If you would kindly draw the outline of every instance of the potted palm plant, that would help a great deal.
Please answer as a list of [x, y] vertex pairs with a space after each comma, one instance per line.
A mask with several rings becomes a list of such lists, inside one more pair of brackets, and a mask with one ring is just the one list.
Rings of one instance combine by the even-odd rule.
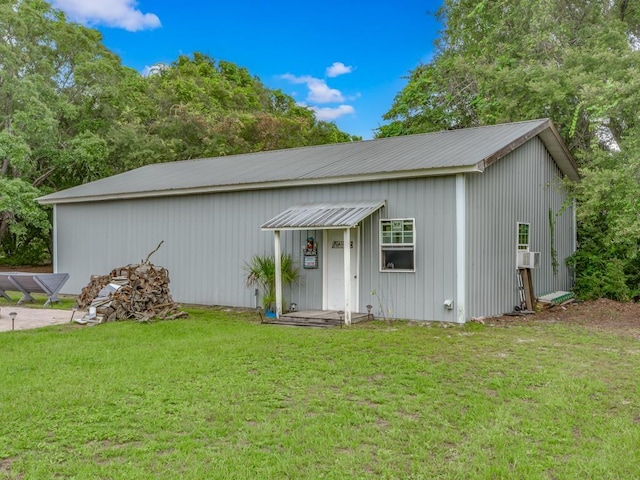
[[[276, 271], [274, 255], [255, 255], [250, 262], [246, 263], [244, 268], [247, 273], [246, 282], [247, 287], [256, 287], [260, 289], [262, 294], [262, 305], [265, 311], [265, 315], [269, 317], [275, 317], [276, 305], [275, 278]], [[281, 278], [283, 287], [289, 286], [298, 280], [298, 270], [294, 265], [290, 254], [281, 254]], [[286, 302], [283, 296], [282, 307], [283, 312]]]

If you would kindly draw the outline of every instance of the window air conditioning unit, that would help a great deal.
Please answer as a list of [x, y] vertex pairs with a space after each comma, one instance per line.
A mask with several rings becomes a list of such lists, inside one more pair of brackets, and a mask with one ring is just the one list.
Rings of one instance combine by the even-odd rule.
[[517, 254], [517, 268], [539, 268], [540, 262], [540, 252], [518, 251]]

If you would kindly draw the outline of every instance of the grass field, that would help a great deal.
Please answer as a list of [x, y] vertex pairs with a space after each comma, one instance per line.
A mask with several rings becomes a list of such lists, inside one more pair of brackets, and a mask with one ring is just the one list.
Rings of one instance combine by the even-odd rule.
[[33, 479], [66, 478], [87, 479], [347, 479], [471, 479], [640, 479], [640, 345], [633, 339], [561, 325], [490, 327], [475, 324], [459, 327], [373, 322], [348, 328], [316, 329], [260, 325], [255, 315], [192, 308], [189, 319], [146, 324], [123, 322], [90, 327], [68, 325], [0, 334], [0, 478]]

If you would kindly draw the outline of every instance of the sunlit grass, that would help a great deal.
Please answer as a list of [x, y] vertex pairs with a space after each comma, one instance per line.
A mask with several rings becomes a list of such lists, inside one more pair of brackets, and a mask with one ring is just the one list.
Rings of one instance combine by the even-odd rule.
[[290, 328], [258, 324], [257, 315], [191, 308], [189, 319], [150, 323], [122, 322], [90, 327], [68, 325], [0, 334], [0, 478], [163, 479], [242, 478], [399, 478], [640, 478], [640, 345], [631, 339], [560, 325], [500, 327], [477, 326], [451, 327], [376, 322], [339, 329]]
[[[50, 303], [46, 308], [66, 310], [70, 311], [74, 307], [76, 306], [76, 296], [64, 295], [58, 295], [59, 301]], [[20, 307], [31, 308], [43, 308], [48, 299], [47, 295], [39, 293], [32, 293], [31, 297], [35, 300], [31, 301], [25, 301], [19, 305]], [[11, 298], [11, 302], [10, 302], [0, 296], [0, 308], [8, 308], [13, 305], [15, 305], [22, 299], [23, 295], [19, 292], [7, 291], [6, 294]]]

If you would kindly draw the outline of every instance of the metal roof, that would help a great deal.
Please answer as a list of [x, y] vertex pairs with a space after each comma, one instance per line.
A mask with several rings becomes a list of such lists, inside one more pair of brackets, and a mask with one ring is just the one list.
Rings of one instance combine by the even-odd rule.
[[515, 123], [361, 141], [263, 152], [147, 165], [134, 170], [38, 198], [39, 203], [69, 203], [118, 199], [164, 196], [328, 183], [344, 183], [360, 181], [440, 175], [468, 172], [478, 172], [535, 136], [539, 136], [564, 174], [575, 181], [579, 178], [574, 161], [550, 120], [543, 119]]
[[355, 226], [360, 222], [384, 206], [386, 202], [382, 201], [304, 204], [292, 206], [261, 226], [262, 230], [281, 230], [320, 229], [333, 229], [351, 227]]

